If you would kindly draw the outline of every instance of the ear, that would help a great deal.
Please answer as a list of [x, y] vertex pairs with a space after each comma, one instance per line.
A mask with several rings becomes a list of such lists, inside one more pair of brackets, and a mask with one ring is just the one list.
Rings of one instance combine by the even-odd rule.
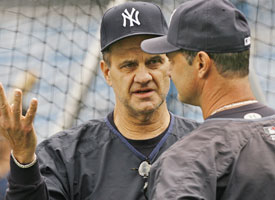
[[111, 86], [112, 86], [112, 83], [110, 75], [110, 69], [108, 65], [105, 61], [101, 60], [100, 63], [101, 70], [108, 85]]
[[197, 60], [198, 66], [197, 64], [198, 74], [199, 78], [205, 78], [208, 74], [211, 68], [211, 60], [209, 56], [206, 52], [202, 51], [201, 51], [199, 52], [198, 52], [197, 56]]

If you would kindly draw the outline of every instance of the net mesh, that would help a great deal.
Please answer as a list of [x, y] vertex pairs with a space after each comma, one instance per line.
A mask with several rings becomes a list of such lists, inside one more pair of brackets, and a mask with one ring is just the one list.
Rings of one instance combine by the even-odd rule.
[[[94, 118], [103, 117], [114, 108], [114, 95], [112, 89], [107, 86], [99, 68], [99, 61], [101, 57], [99, 49], [99, 37], [98, 32], [101, 18], [107, 7], [123, 1], [105, 0], [2, 0], [0, 6], [0, 80], [4, 86], [11, 102], [13, 88], [20, 88], [24, 91], [23, 106], [26, 110], [32, 97], [37, 97], [39, 105], [35, 122], [35, 127], [40, 141], [48, 137], [55, 132]], [[258, 97], [275, 109], [275, 27], [275, 1], [269, 0], [245, 0], [231, 0], [247, 17], [251, 27], [253, 41], [251, 63], [251, 70], [255, 72], [251, 80], [255, 86]], [[180, 103], [177, 99], [177, 91], [172, 83], [167, 100], [169, 110], [176, 114], [202, 121], [201, 110], [196, 107]], [[168, 22], [172, 11], [185, 0], [160, 0], [147, 2], [153, 2], [161, 7]]]

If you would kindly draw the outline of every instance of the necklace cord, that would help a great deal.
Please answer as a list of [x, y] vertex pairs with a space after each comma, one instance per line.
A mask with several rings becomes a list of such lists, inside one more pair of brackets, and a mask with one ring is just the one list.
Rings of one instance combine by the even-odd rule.
[[246, 100], [248, 101], [243, 101], [239, 102], [226, 105], [219, 108], [213, 111], [210, 115], [210, 116], [216, 114], [218, 112], [232, 108], [238, 106], [248, 105], [249, 104], [256, 103], [259, 101], [255, 100]]

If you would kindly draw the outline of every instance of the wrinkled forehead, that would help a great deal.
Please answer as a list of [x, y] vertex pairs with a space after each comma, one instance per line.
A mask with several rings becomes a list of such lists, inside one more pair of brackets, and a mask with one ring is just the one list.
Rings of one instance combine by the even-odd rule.
[[148, 57], [153, 56], [142, 51], [140, 45], [143, 40], [154, 37], [152, 36], [145, 35], [141, 35], [139, 36], [134, 36], [123, 39], [115, 43], [110, 47], [111, 59], [120, 59], [118, 60], [125, 59], [138, 59], [141, 57]]
[[112, 45], [110, 47], [111, 52], [121, 52], [131, 50], [141, 50], [140, 45], [143, 40], [148, 39], [153, 37], [155, 36], [147, 35], [140, 35], [136, 36], [131, 36], [120, 40], [116, 42]]

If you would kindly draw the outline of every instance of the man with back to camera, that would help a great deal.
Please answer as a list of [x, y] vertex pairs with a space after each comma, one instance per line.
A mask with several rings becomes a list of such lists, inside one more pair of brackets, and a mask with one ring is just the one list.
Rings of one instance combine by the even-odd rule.
[[[13, 150], [11, 162], [11, 173], [9, 177], [9, 187], [6, 200], [43, 200], [47, 199], [56, 200], [124, 200], [137, 200], [145, 199], [143, 192], [146, 187], [150, 164], [154, 162], [160, 154], [180, 138], [198, 126], [196, 122], [175, 116], [167, 110], [166, 97], [169, 89], [170, 79], [169, 63], [165, 54], [150, 55], [141, 51], [140, 44], [142, 40], [166, 34], [168, 28], [160, 8], [154, 4], [142, 2], [129, 2], [114, 7], [105, 12], [101, 26], [101, 50], [103, 54], [103, 60], [100, 64], [106, 81], [114, 90], [116, 103], [114, 110], [104, 119], [91, 120], [81, 125], [57, 134], [41, 143], [36, 150], [36, 136], [32, 124], [37, 107], [37, 100], [33, 99], [30, 104], [30, 108], [25, 117], [21, 116], [21, 91], [16, 89], [14, 107], [7, 104], [2, 85], [0, 89], [1, 132], [10, 142]], [[38, 160], [34, 157], [35, 148]]]
[[251, 90], [248, 78], [249, 64], [250, 32], [248, 24], [243, 14], [229, 2], [225, 0], [193, 0], [182, 4], [178, 7], [172, 16], [167, 36], [142, 41], [141, 48], [146, 52], [155, 54], [166, 53], [171, 63], [172, 70], [171, 76], [179, 93], [179, 99], [183, 102], [201, 107], [205, 121], [201, 126], [183, 139], [179, 141], [170, 148], [153, 164], [149, 178], [148, 194], [150, 199], [155, 200], [163, 199], [168, 200], [192, 200], [270, 200], [275, 198], [275, 110], [257, 102]]

